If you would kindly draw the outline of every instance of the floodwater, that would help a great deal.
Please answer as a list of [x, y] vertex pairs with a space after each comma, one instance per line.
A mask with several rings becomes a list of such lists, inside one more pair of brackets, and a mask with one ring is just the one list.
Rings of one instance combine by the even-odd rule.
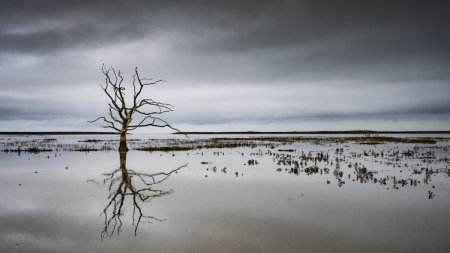
[[[448, 136], [434, 143], [385, 142], [368, 144], [351, 141], [340, 142], [321, 140], [282, 142], [265, 141], [255, 145], [215, 148], [198, 148], [190, 150], [148, 152], [133, 150], [121, 155], [116, 151], [105, 148], [99, 151], [74, 151], [88, 139], [97, 139], [92, 145], [99, 147], [114, 146], [115, 136], [34, 136], [26, 137], [0, 136], [0, 252], [450, 252], [450, 215], [450, 140]], [[159, 137], [160, 141], [137, 135], [130, 137], [140, 139], [129, 143], [131, 148], [154, 142], [161, 144], [173, 136]], [[204, 140], [206, 136], [190, 136], [192, 143], [198, 138]], [[36, 147], [49, 150], [33, 150], [26, 147]]]

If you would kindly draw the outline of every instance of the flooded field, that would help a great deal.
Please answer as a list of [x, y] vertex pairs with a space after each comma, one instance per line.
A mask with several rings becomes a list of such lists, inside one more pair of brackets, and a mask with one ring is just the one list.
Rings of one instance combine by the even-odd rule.
[[118, 154], [118, 136], [0, 136], [0, 252], [450, 252], [450, 246], [450, 135], [403, 136], [399, 135], [369, 136], [357, 135], [287, 136], [176, 136], [172, 135], [158, 136], [130, 135], [128, 140], [129, 152]]

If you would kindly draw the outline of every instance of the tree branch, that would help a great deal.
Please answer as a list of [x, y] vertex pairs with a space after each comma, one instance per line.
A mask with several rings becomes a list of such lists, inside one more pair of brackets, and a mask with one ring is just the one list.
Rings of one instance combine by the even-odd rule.
[[103, 126], [101, 127], [106, 128], [111, 128], [115, 130], [120, 132], [120, 129], [117, 128], [112, 121], [107, 120], [104, 116], [101, 116], [94, 120], [90, 121], [87, 122], [92, 123], [93, 123], [101, 119], [105, 122], [111, 125]]
[[[160, 115], [174, 110], [172, 104], [158, 102], [148, 98], [139, 98], [141, 97], [144, 86], [153, 85], [161, 82], [165, 82], [165, 80], [154, 80], [151, 78], [140, 78], [137, 66], [135, 69], [132, 85], [133, 85], [133, 99], [131, 107], [127, 107], [125, 100], [125, 89], [122, 85], [124, 79], [121, 70], [116, 71], [113, 67], [106, 68], [104, 63], [102, 66], [102, 72], [105, 78], [105, 84], [100, 86], [109, 99], [108, 108], [109, 121], [106, 117], [100, 117], [95, 120], [87, 122], [93, 123], [101, 119], [107, 124], [101, 127], [110, 128], [120, 132], [125, 132], [135, 130], [136, 128], [149, 126], [160, 127], [167, 127], [178, 132], [181, 131], [172, 126], [166, 121], [154, 115]], [[132, 121], [136, 113], [138, 120], [141, 118], [140, 122], [133, 124]], [[120, 125], [120, 127], [116, 126], [115, 123]]]

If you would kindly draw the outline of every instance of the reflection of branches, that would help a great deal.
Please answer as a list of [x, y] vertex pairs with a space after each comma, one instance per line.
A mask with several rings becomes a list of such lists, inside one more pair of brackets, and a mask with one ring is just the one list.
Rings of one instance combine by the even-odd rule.
[[[132, 200], [133, 206], [132, 223], [135, 227], [134, 232], [136, 236], [139, 224], [143, 221], [150, 223], [154, 221], [164, 221], [155, 217], [143, 214], [141, 204], [152, 201], [155, 198], [162, 197], [166, 195], [171, 194], [174, 190], [167, 190], [153, 189], [152, 187], [168, 179], [170, 175], [187, 166], [186, 164], [175, 169], [169, 172], [162, 172], [150, 174], [136, 172], [132, 170], [127, 170], [126, 165], [126, 153], [120, 153], [120, 168], [110, 173], [102, 174], [107, 177], [103, 180], [104, 185], [107, 185], [110, 193], [108, 197], [109, 202], [100, 214], [104, 216], [105, 226], [100, 237], [103, 239], [105, 235], [111, 237], [116, 230], [119, 235], [122, 225], [122, 218], [125, 212], [125, 201], [128, 195]], [[137, 181], [133, 181], [133, 178], [137, 178]]]

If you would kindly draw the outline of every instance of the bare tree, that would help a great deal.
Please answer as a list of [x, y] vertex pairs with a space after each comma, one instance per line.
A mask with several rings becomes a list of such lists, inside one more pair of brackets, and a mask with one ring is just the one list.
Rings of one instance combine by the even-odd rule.
[[140, 98], [144, 87], [157, 84], [165, 80], [156, 80], [145, 78], [141, 78], [136, 67], [133, 77], [133, 94], [131, 104], [126, 104], [125, 88], [122, 83], [124, 79], [120, 70], [116, 71], [113, 67], [107, 68], [102, 64], [102, 71], [105, 77], [105, 84], [100, 86], [109, 99], [108, 117], [102, 116], [94, 120], [88, 122], [92, 123], [101, 120], [105, 123], [104, 128], [110, 128], [120, 133], [120, 139], [119, 152], [128, 152], [126, 133], [141, 127], [153, 126], [162, 128], [167, 127], [176, 131], [181, 132], [173, 127], [166, 121], [160, 118], [161, 114], [173, 111], [173, 106], [170, 104], [158, 102], [148, 98]]

